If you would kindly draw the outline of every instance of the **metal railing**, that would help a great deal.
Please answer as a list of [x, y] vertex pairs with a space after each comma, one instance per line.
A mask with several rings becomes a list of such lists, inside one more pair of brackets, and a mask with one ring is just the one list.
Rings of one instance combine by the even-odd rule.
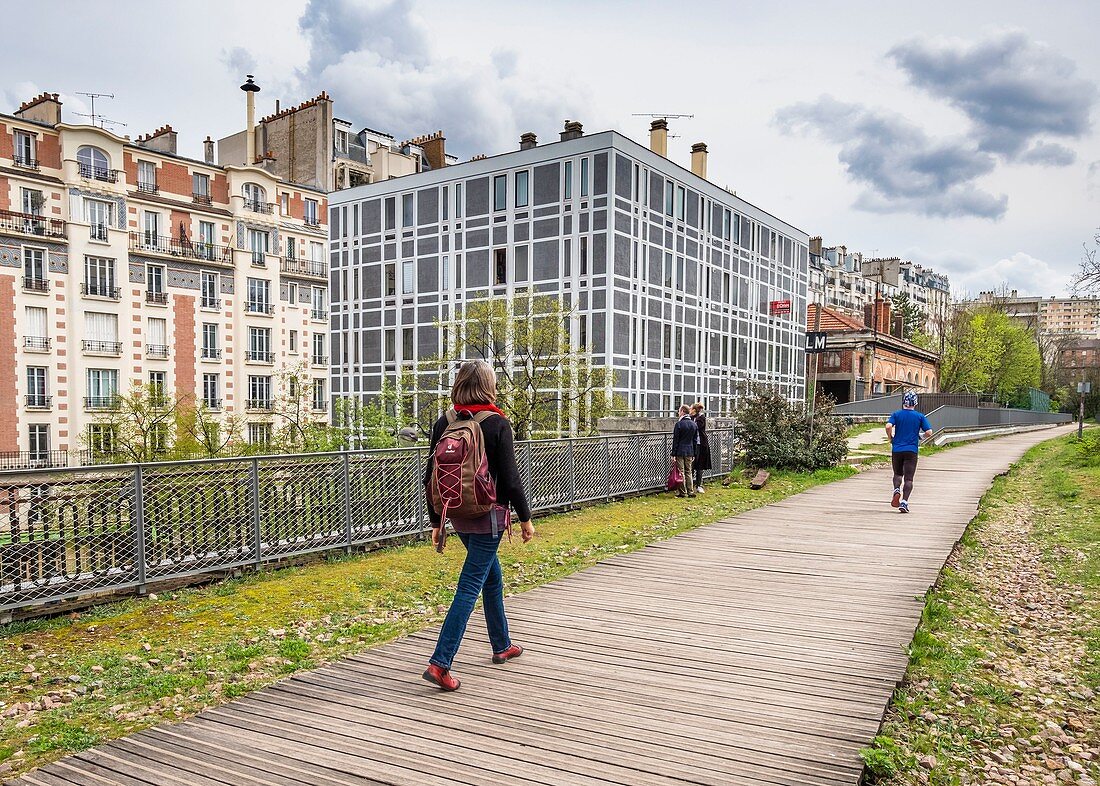
[[208, 360], [214, 360], [222, 358], [222, 351], [220, 348], [208, 347], [203, 346], [201, 350], [201, 359]]
[[150, 304], [163, 305], [167, 305], [169, 297], [167, 292], [159, 291], [146, 291], [146, 302]]
[[146, 353], [147, 357], [165, 359], [169, 357], [169, 345], [151, 344], [146, 344]]
[[27, 336], [24, 339], [24, 347], [27, 349], [41, 351], [48, 351], [51, 347], [51, 339], [47, 337]]
[[153, 183], [140, 181], [137, 184], [137, 191], [141, 193], [155, 194], [159, 194], [159, 187], [154, 181]]
[[25, 397], [25, 406], [29, 409], [50, 409], [52, 406], [52, 396], [44, 394], [27, 394]]
[[204, 193], [193, 192], [192, 197], [193, 201], [197, 204], [210, 206], [212, 203], [212, 199], [210, 194]]
[[17, 167], [37, 171], [40, 167], [40, 163], [38, 159], [26, 156], [17, 153], [13, 155], [13, 165]]
[[254, 350], [246, 350], [246, 361], [270, 364], [274, 363], [275, 357], [275, 353], [270, 351]]
[[273, 214], [274, 210], [274, 204], [265, 202], [246, 199], [244, 203], [246, 209], [256, 213], [267, 214]]
[[49, 280], [41, 277], [23, 276], [22, 281], [22, 286], [23, 290], [28, 292], [45, 293], [49, 292]]
[[98, 180], [103, 182], [118, 183], [119, 170], [102, 168], [83, 163], [79, 163], [79, 174], [81, 178]]
[[107, 298], [115, 300], [120, 300], [122, 291], [120, 287], [114, 287], [99, 283], [82, 283], [80, 287], [81, 294], [87, 296]]
[[232, 264], [232, 256], [230, 247], [200, 240], [192, 240], [186, 237], [176, 238], [169, 236], [162, 236], [144, 232], [135, 231], [129, 233], [129, 246], [130, 250], [203, 261]]
[[326, 263], [319, 261], [315, 261], [286, 257], [280, 263], [280, 272], [290, 275], [321, 278], [327, 278], [328, 270]]
[[[69, 463], [69, 453], [65, 451], [5, 451], [0, 453], [0, 471], [6, 471], [26, 469], [66, 467]], [[0, 543], [5, 545], [9, 542], [0, 534]], [[5, 548], [1, 544], [0, 549]]]
[[[10, 610], [99, 593], [134, 590], [183, 577], [228, 570], [422, 533], [429, 527], [422, 478], [427, 447], [400, 449], [38, 470], [30, 469], [0, 474], [0, 610]], [[532, 510], [544, 511], [662, 489], [669, 469], [670, 434], [640, 434], [517, 442], [517, 460]], [[734, 459], [734, 434], [728, 429], [710, 433], [714, 477], [732, 471]]]
[[92, 340], [82, 340], [82, 350], [91, 353], [111, 355], [117, 355], [121, 354], [123, 345], [122, 342], [114, 341]]
[[39, 237], [66, 238], [64, 220], [44, 217], [37, 215], [7, 210], [0, 210], [0, 231], [4, 231]]
[[1068, 423], [1073, 420], [1072, 415], [1061, 413], [1039, 412], [1030, 410], [986, 407], [968, 407], [945, 405], [926, 414], [934, 432], [952, 429], [979, 428], [1020, 425], [1054, 425]]
[[270, 315], [274, 314], [274, 305], [268, 302], [256, 301], [246, 301], [246, 313], [253, 314], [263, 314]]

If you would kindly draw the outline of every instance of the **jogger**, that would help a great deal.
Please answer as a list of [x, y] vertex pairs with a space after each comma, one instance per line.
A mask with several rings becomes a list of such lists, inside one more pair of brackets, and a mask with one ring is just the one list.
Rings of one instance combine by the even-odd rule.
[[918, 402], [916, 393], [908, 390], [903, 397], [903, 408], [893, 413], [890, 417], [886, 426], [886, 433], [892, 444], [893, 490], [891, 505], [899, 509], [900, 513], [909, 513], [908, 500], [913, 489], [920, 439], [931, 436], [931, 426], [925, 415], [915, 410]]

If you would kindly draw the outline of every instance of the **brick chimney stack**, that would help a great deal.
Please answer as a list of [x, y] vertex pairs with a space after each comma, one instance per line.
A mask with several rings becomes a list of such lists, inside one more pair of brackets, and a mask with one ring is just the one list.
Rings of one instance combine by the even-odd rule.
[[809, 239], [809, 255], [820, 256], [822, 255], [823, 245], [822, 236], [815, 236], [810, 238]]
[[433, 171], [446, 167], [445, 138], [441, 129], [433, 133], [413, 138], [406, 143], [419, 146], [423, 152], [429, 166]]
[[203, 142], [204, 156], [205, 163], [213, 164], [215, 160], [215, 144], [209, 134]]
[[62, 104], [57, 93], [43, 93], [22, 104], [13, 114], [22, 119], [44, 123], [53, 126], [61, 123], [61, 110]]
[[564, 129], [560, 134], [560, 141], [565, 141], [575, 139], [583, 136], [583, 127], [581, 123], [577, 121], [570, 121], [566, 120], [564, 125]]
[[523, 150], [533, 148], [537, 146], [537, 137], [535, 133], [531, 132], [525, 132], [520, 137], [520, 149]]
[[153, 132], [143, 137], [138, 137], [136, 141], [138, 145], [145, 148], [175, 155], [177, 151], [177, 134], [170, 125], [166, 124]]
[[706, 180], [707, 172], [707, 159], [708, 153], [706, 143], [699, 142], [692, 145], [691, 152], [691, 169], [694, 174]]
[[650, 147], [651, 151], [663, 157], [667, 157], [668, 121], [663, 118], [652, 120], [650, 131]]
[[881, 293], [878, 293], [874, 302], [866, 305], [864, 309], [864, 321], [867, 326], [878, 333], [892, 335], [893, 322], [890, 301], [883, 299]]

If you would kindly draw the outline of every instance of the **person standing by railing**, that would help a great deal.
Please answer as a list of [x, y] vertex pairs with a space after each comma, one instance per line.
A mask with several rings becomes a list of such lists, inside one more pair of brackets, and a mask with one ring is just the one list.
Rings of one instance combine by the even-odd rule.
[[891, 505], [899, 509], [899, 513], [909, 513], [908, 501], [913, 488], [920, 440], [931, 436], [932, 432], [931, 426], [926, 416], [916, 410], [918, 400], [915, 392], [907, 391], [903, 396], [903, 408], [895, 412], [891, 415], [885, 428], [892, 445], [893, 491]]
[[482, 359], [463, 363], [455, 379], [451, 393], [452, 409], [437, 421], [432, 430], [424, 482], [432, 528], [432, 542], [440, 552], [446, 539], [446, 503], [440, 510], [440, 478], [434, 478], [436, 448], [450, 425], [458, 420], [473, 421], [480, 430], [489, 475], [495, 488], [495, 503], [485, 515], [474, 518], [447, 516], [467, 552], [454, 597], [440, 632], [437, 645], [423, 677], [446, 691], [458, 690], [461, 683], [450, 671], [478, 597], [483, 596], [483, 606], [494, 663], [501, 664], [522, 654], [523, 648], [511, 642], [504, 608], [502, 571], [497, 553], [504, 532], [508, 530], [509, 505], [514, 507], [520, 519], [523, 543], [529, 542], [534, 536], [531, 514], [516, 462], [512, 428], [504, 413], [495, 404], [497, 396], [496, 377], [492, 367]]
[[694, 468], [693, 466], [695, 457], [697, 428], [690, 415], [690, 408], [686, 405], [682, 405], [679, 409], [679, 418], [674, 428], [672, 444], [672, 456], [678, 467], [683, 477], [683, 485], [677, 490], [677, 497], [685, 497], [685, 488], [688, 497], [696, 497]]
[[709, 441], [706, 429], [707, 423], [704, 406], [700, 401], [691, 406], [691, 417], [697, 428], [696, 447], [693, 465], [695, 474], [695, 489], [697, 493], [704, 493], [703, 478], [704, 472], [711, 469], [712, 463]]

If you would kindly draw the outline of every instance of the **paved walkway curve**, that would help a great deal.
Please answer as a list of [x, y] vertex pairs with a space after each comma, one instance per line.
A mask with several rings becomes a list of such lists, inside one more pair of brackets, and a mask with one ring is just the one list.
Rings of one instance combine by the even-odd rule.
[[455, 694], [440, 694], [418, 676], [434, 639], [430, 630], [292, 678], [176, 725], [162, 725], [56, 762], [18, 780], [17, 785], [213, 786], [408, 784], [436, 786], [619, 784], [624, 786], [857, 784], [861, 768], [857, 753], [876, 733], [885, 705], [906, 667], [905, 650], [921, 614], [922, 600], [992, 480], [1032, 445], [1067, 431], [1063, 428], [1022, 434], [956, 448], [921, 461], [911, 515], [903, 518], [889, 507], [886, 469], [875, 469], [622, 556], [509, 600], [514, 637], [529, 648], [524, 657], [504, 666], [490, 665], [482, 622], [473, 625], [456, 667], [465, 684]]

